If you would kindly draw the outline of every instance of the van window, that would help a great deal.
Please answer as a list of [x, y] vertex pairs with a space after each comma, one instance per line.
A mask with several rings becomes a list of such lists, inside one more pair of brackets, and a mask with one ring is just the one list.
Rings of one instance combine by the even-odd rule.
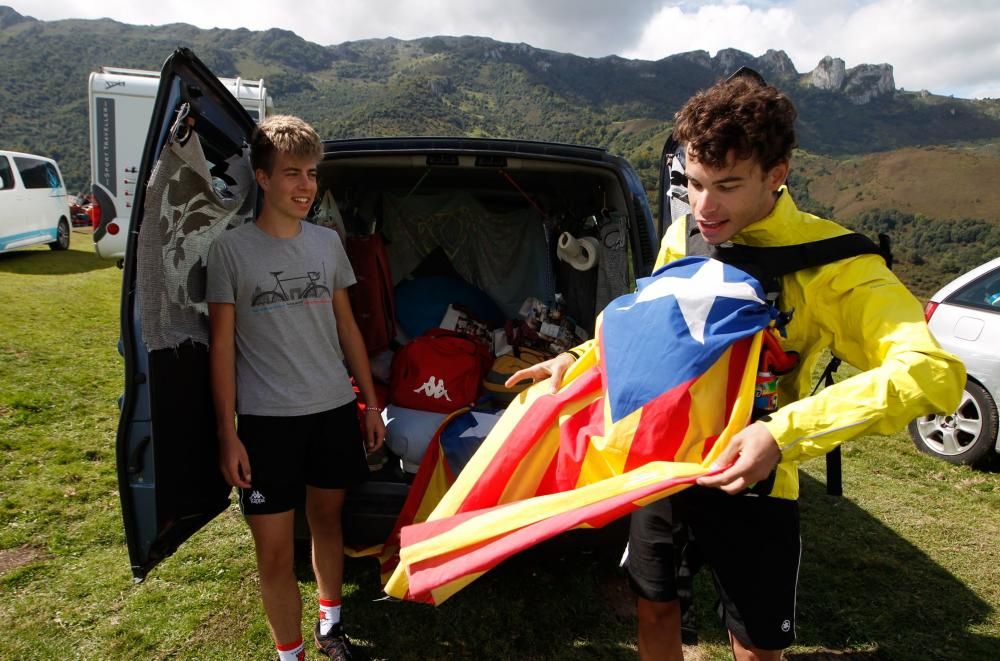
[[49, 162], [27, 157], [14, 156], [14, 160], [26, 188], [31, 189], [47, 188], [54, 189], [60, 188], [60, 181], [55, 167]]
[[8, 190], [14, 187], [14, 182], [13, 175], [9, 161], [6, 156], [0, 155], [0, 182], [3, 190]]

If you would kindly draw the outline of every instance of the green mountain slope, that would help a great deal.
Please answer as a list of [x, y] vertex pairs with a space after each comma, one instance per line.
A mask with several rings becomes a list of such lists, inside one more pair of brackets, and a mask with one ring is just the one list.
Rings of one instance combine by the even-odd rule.
[[[321, 47], [287, 31], [205, 30], [182, 24], [154, 27], [131, 26], [108, 20], [37, 21], [0, 6], [0, 55], [5, 67], [0, 83], [0, 145], [52, 155], [60, 161], [71, 190], [83, 188], [89, 181], [86, 96], [87, 75], [103, 65], [156, 70], [177, 45], [191, 47], [218, 75], [265, 79], [278, 109], [309, 118], [326, 137], [401, 134], [487, 135], [597, 144], [636, 160], [640, 169], [654, 165], [674, 112], [690, 94], [744, 64], [753, 66], [786, 89], [800, 107], [802, 147], [818, 154], [856, 154], [908, 146], [1000, 137], [997, 108], [986, 103], [916, 94], [891, 93], [859, 106], [841, 92], [815, 89], [780, 50], [756, 57], [730, 49], [711, 57], [703, 51], [675, 55], [655, 62], [626, 60], [619, 57], [587, 58], [475, 37], [433, 37], [408, 41], [382, 38]], [[653, 169], [643, 175], [652, 184]]]
[[[41, 22], [0, 5], [0, 147], [45, 154], [58, 159], [71, 192], [90, 185], [86, 81], [101, 65], [156, 70], [177, 46], [188, 46], [219, 76], [264, 79], [278, 111], [299, 114], [313, 123], [325, 138], [396, 135], [459, 135], [525, 138], [597, 145], [624, 156], [637, 168], [654, 204], [659, 155], [675, 112], [691, 94], [743, 66], [752, 66], [788, 93], [798, 106], [801, 152], [793, 163], [792, 189], [802, 207], [839, 218], [866, 231], [891, 229], [896, 241], [901, 273], [919, 293], [927, 294], [961, 270], [1000, 253], [1000, 190], [991, 184], [1000, 170], [1000, 100], [974, 101], [896, 90], [889, 65], [862, 65], [846, 71], [841, 61], [826, 57], [813, 72], [798, 73], [784, 52], [772, 50], [759, 57], [728, 48], [711, 57], [704, 51], [684, 53], [653, 62], [610, 57], [587, 58], [477, 37], [430, 37], [416, 40], [374, 39], [321, 47], [285, 30], [201, 29], [183, 23], [157, 27], [127, 25], [106, 19]], [[952, 230], [956, 222], [969, 230]]]

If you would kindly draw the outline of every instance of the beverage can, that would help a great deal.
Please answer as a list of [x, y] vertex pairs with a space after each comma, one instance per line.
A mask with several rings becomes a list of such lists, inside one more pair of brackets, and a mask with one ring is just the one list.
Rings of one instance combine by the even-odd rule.
[[777, 388], [778, 376], [769, 371], [759, 371], [756, 378], [754, 398], [754, 411], [755, 415], [761, 415], [773, 412], [777, 410]]

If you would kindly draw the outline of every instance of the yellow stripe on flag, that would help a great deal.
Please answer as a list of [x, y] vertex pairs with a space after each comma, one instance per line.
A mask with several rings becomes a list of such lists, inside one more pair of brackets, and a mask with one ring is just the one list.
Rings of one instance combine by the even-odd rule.
[[[676, 461], [653, 461], [623, 473], [628, 444], [637, 427], [641, 409], [611, 426], [608, 410], [604, 410], [606, 434], [592, 438], [585, 456], [577, 489], [533, 497], [559, 446], [558, 426], [548, 429], [515, 472], [496, 507], [481, 510], [434, 535], [401, 548], [399, 564], [385, 587], [386, 593], [403, 599], [409, 587], [405, 567], [459, 553], [552, 517], [642, 491], [670, 481], [702, 475], [725, 448], [732, 436], [745, 427], [750, 415], [762, 334], [758, 332], [753, 338], [731, 415], [724, 419], [730, 349], [691, 388], [690, 424]], [[436, 521], [456, 514], [521, 418], [535, 400], [549, 392], [545, 382], [522, 393], [508, 409], [427, 520]], [[439, 604], [484, 572], [473, 572], [430, 590], [434, 601]], [[563, 388], [596, 363], [596, 348], [591, 348], [567, 374]], [[674, 484], [634, 502], [639, 506], [666, 497], [688, 485]], [[568, 405], [560, 420], [604, 395], [602, 389]], [[705, 438], [719, 436], [708, 454], [702, 459]]]

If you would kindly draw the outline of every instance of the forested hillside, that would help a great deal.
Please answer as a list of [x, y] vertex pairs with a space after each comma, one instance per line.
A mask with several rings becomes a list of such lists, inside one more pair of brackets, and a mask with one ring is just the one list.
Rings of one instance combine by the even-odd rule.
[[[431, 37], [410, 41], [382, 39], [321, 46], [287, 31], [205, 30], [182, 24], [155, 27], [126, 25], [109, 20], [37, 21], [0, 6], [0, 53], [5, 69], [0, 82], [0, 143], [56, 156], [74, 189], [87, 184], [86, 87], [88, 74], [103, 65], [156, 70], [177, 46], [188, 46], [219, 75], [264, 78], [279, 110], [297, 113], [312, 121], [326, 137], [411, 134], [484, 135], [578, 142], [603, 146], [637, 160], [640, 168], [654, 162], [674, 111], [696, 90], [743, 65], [752, 65], [791, 94], [800, 109], [801, 147], [810, 152], [831, 155], [868, 153], [906, 146], [1000, 137], [997, 104], [863, 87], [866, 81], [838, 90], [821, 89], [795, 70], [783, 51], [771, 51], [759, 57], [728, 49], [711, 57], [703, 50], [649, 62], [610, 57], [594, 59], [475, 37]], [[891, 67], [881, 66], [891, 81]]]
[[[177, 46], [190, 47], [218, 76], [264, 78], [277, 110], [305, 116], [326, 138], [396, 135], [459, 135], [525, 138], [597, 145], [627, 157], [639, 171], [648, 190], [655, 189], [658, 158], [674, 113], [693, 92], [747, 64], [787, 91], [798, 107], [801, 154], [796, 160], [796, 195], [810, 208], [828, 209], [849, 221], [864, 212], [910, 214], [930, 222], [968, 217], [996, 223], [1000, 217], [1000, 193], [992, 183], [1000, 169], [1000, 100], [973, 101], [895, 89], [890, 65], [862, 65], [844, 71], [842, 61], [826, 57], [813, 72], [799, 73], [780, 49], [756, 57], [730, 48], [710, 57], [704, 50], [676, 55], [653, 62], [610, 57], [587, 58], [475, 37], [430, 37], [409, 41], [377, 39], [326, 46], [309, 42], [288, 31], [204, 30], [183, 24], [153, 27], [127, 25], [108, 20], [37, 21], [0, 5], [0, 143], [1, 147], [50, 155], [59, 161], [71, 192], [89, 186], [87, 76], [104, 65], [156, 70]], [[977, 259], [996, 249], [984, 246]], [[930, 145], [937, 151], [924, 158]]]

